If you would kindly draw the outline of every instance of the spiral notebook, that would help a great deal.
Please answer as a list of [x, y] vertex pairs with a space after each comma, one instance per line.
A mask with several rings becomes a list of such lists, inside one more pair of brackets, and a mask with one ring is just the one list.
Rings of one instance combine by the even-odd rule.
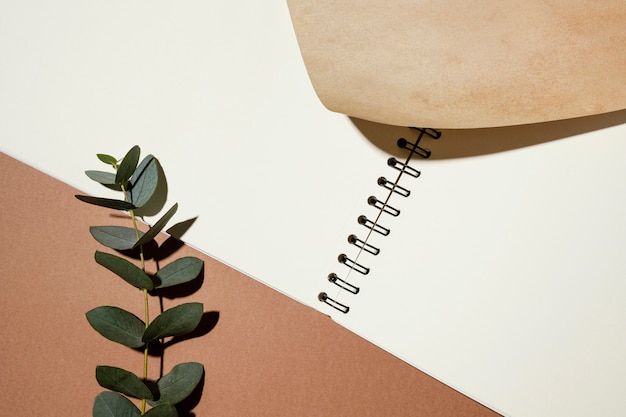
[[[625, 284], [626, 199], [621, 196], [626, 179], [626, 113], [620, 112], [582, 119], [496, 129], [447, 130], [419, 129], [378, 125], [332, 113], [321, 106], [308, 80], [285, 4], [246, 1], [229, 7], [197, 1], [173, 9], [168, 2], [91, 4], [30, 8], [20, 3], [7, 10], [6, 37], [0, 38], [0, 50], [7, 59], [0, 68], [0, 150], [89, 194], [106, 196], [106, 191], [81, 173], [94, 167], [98, 151], [120, 156], [135, 144], [158, 158], [168, 176], [167, 204], [180, 203], [175, 221], [196, 220], [182, 237], [185, 242], [323, 314], [385, 350], [500, 413], [515, 417], [618, 415], [623, 411], [626, 382]], [[151, 223], [159, 217], [156, 212], [145, 218]]]

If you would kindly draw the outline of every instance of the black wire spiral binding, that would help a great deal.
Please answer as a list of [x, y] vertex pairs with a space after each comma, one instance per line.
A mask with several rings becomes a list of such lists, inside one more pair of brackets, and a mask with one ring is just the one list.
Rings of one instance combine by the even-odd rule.
[[373, 221], [369, 219], [364, 215], [358, 216], [357, 222], [362, 225], [374, 232], [378, 233], [384, 236], [390, 235], [390, 229], [387, 228], [377, 223], [377, 221]]
[[379, 200], [374, 196], [370, 196], [367, 201], [368, 201], [368, 204], [379, 209], [380, 210], [395, 217], [399, 216], [400, 212], [401, 211]]
[[388, 159], [388, 165], [398, 170], [399, 171], [409, 175], [415, 178], [418, 178], [421, 173], [417, 170], [403, 163], [392, 157]]
[[364, 266], [349, 258], [344, 254], [340, 254], [338, 257], [338, 261], [343, 264], [347, 266], [351, 270], [353, 270], [363, 275], [367, 275], [370, 271], [370, 269]]
[[335, 273], [331, 273], [328, 277], [329, 281], [334, 283], [344, 289], [354, 294], [358, 293], [360, 289], [357, 287], [345, 281], [338, 277]]
[[[366, 236], [363, 240], [352, 233], [348, 238], [348, 242], [358, 248], [358, 253], [354, 260], [343, 254], [339, 255], [338, 262], [348, 267], [348, 276], [352, 270], [366, 276], [370, 272], [370, 268], [358, 262], [360, 255], [364, 252], [374, 256], [380, 255], [381, 250], [367, 242], [373, 232], [385, 236], [390, 235], [390, 229], [378, 223], [384, 213], [396, 217], [400, 215], [400, 211], [388, 204], [392, 195], [396, 194], [403, 197], [409, 197], [411, 191], [399, 185], [400, 180], [404, 174], [417, 179], [421, 172], [408, 165], [415, 154], [425, 159], [430, 157], [431, 151], [420, 146], [420, 141], [426, 136], [437, 140], [442, 136], [440, 131], [428, 128], [412, 128], [419, 132], [418, 137], [413, 143], [403, 138], [398, 139], [397, 144], [400, 148], [406, 149], [409, 153], [404, 163], [392, 157], [387, 160], [388, 165], [398, 171], [396, 181], [391, 181], [382, 176], [378, 180], [378, 185], [389, 191], [385, 201], [380, 200], [374, 196], [370, 196], [367, 201], [369, 205], [378, 209], [378, 214], [374, 220], [368, 219], [364, 214], [358, 217], [357, 222], [368, 229]], [[345, 290], [352, 294], [358, 294], [360, 288], [341, 278], [334, 272], [328, 275], [328, 280], [338, 286], [340, 290]], [[349, 313], [350, 307], [331, 298], [324, 291], [318, 295], [318, 299], [343, 313]]]
[[404, 197], [408, 197], [410, 194], [410, 190], [406, 189], [407, 188], [402, 187], [395, 182], [390, 181], [388, 180], [384, 177], [379, 177], [378, 180], [378, 185], [379, 185], [385, 188], [394, 193], [396, 193]]
[[348, 237], [348, 242], [367, 252], [368, 252], [373, 255], [377, 255], [380, 253], [380, 249], [375, 247], [372, 245], [360, 239], [356, 236], [356, 235], [352, 234]]

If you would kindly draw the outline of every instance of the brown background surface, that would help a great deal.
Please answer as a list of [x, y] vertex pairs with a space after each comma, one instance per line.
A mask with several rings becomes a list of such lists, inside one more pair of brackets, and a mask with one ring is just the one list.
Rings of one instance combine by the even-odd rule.
[[[165, 348], [163, 364], [166, 373], [177, 363], [191, 361], [203, 362], [206, 372], [203, 394], [190, 415], [203, 416], [497, 416], [494, 412], [469, 399], [334, 323], [327, 317], [285, 296], [217, 261], [186, 246], [180, 246], [173, 255], [160, 261], [161, 266], [178, 257], [188, 255], [200, 257], [205, 263], [204, 281], [200, 289], [182, 298], [164, 301], [165, 309], [187, 301], [202, 301], [206, 313], [200, 336]], [[0, 153], [0, 176], [3, 180], [0, 196], [0, 265], [2, 289], [0, 296], [0, 331], [3, 337], [0, 352], [0, 399], [2, 415], [90, 416], [93, 397], [102, 390], [94, 378], [95, 365], [119, 366], [140, 374], [143, 359], [140, 353], [103, 339], [86, 323], [85, 312], [99, 305], [114, 305], [130, 310], [142, 318], [143, 294], [94, 262], [94, 250], [103, 248], [89, 236], [88, 226], [128, 222], [126, 218], [112, 216], [112, 211], [81, 203], [73, 197], [77, 190]], [[159, 359], [151, 358], [151, 377], [158, 377]], [[151, 307], [153, 318], [160, 308], [156, 303]], [[154, 272], [157, 264], [150, 260], [147, 267]]]

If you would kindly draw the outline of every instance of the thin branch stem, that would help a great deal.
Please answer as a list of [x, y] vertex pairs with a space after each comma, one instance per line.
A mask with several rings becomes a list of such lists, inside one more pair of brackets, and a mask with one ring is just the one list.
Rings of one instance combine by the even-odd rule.
[[[148, 377], [148, 369], [149, 347], [149, 343], [146, 343], [144, 348], [143, 369], [143, 380], [146, 381]], [[143, 289], [144, 297], [145, 318], [146, 328], [148, 327], [149, 321], [149, 302], [148, 293], [147, 289]], [[146, 404], [146, 400], [142, 398], [142, 403], [141, 412], [142, 416], [145, 412]]]
[[[144, 348], [143, 357], [143, 380], [147, 382], [148, 376], [149, 345], [149, 343], [146, 343]], [[149, 305], [149, 299], [148, 290], [143, 288], [144, 304], [145, 324], [146, 330], [148, 327], [150, 322]], [[137, 221], [134, 210], [128, 210], [131, 217], [136, 238], [139, 240], [139, 231]], [[146, 272], [145, 263], [145, 258], [144, 256], [143, 245], [139, 245], [139, 253], [142, 271]], [[142, 399], [141, 404], [141, 415], [144, 415], [146, 410], [146, 399]], [[121, 187], [125, 201], [128, 202], [128, 198], [124, 184]]]

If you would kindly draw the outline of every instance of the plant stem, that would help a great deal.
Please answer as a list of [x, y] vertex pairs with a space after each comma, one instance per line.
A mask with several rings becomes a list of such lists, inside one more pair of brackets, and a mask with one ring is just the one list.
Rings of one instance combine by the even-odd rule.
[[[146, 343], [144, 348], [143, 357], [143, 380], [147, 382], [148, 376], [149, 343]], [[146, 330], [150, 322], [149, 307], [149, 299], [148, 290], [144, 288], [143, 290], [144, 302], [145, 324]], [[129, 210], [137, 240], [140, 238], [137, 222], [134, 210]], [[139, 245], [139, 253], [142, 271], [146, 272], [145, 265], [145, 260], [143, 248], [143, 245]], [[146, 399], [141, 399], [141, 415], [144, 415], [146, 410]], [[125, 187], [121, 186], [125, 201], [128, 201], [128, 199]]]
[[[146, 381], [148, 377], [148, 369], [149, 347], [149, 343], [146, 343], [144, 350], [143, 369], [143, 380]], [[149, 321], [149, 306], [148, 291], [145, 289], [143, 289], [144, 297], [145, 318], [146, 328], [147, 328]], [[141, 412], [142, 416], [145, 412], [146, 404], [146, 399], [142, 399], [142, 403]]]

